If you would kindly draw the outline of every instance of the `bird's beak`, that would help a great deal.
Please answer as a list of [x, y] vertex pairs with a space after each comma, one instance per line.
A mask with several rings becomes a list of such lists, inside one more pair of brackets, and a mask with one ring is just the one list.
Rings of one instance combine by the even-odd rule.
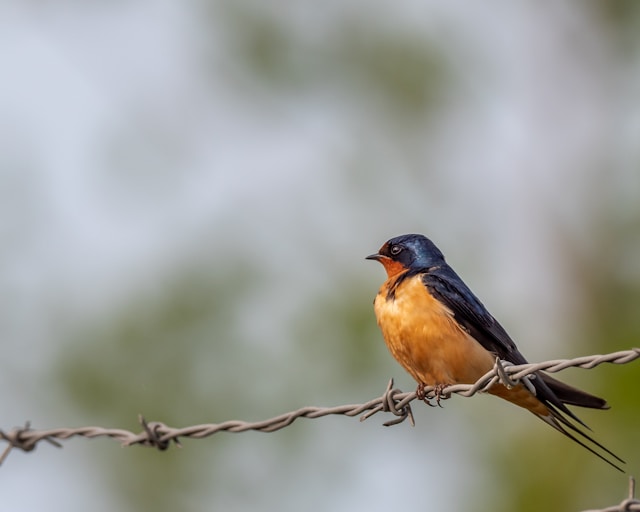
[[380, 261], [385, 256], [378, 254], [380, 253], [374, 253], [376, 254], [372, 254], [366, 257], [365, 259], [370, 260]]

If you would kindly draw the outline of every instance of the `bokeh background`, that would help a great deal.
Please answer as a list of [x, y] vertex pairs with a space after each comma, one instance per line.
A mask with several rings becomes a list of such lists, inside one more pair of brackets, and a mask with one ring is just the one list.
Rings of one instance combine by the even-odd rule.
[[[181, 2], [136, 0], [128, 2], [10, 1], [0, 3], [0, 377], [1, 429], [31, 421], [34, 428], [97, 425], [138, 430], [137, 415], [179, 426], [232, 419], [258, 420], [307, 405], [358, 404], [381, 394], [391, 376], [406, 391], [415, 385], [386, 351], [372, 312], [372, 299], [384, 277], [381, 266], [363, 260], [391, 236], [413, 231], [428, 234], [533, 361], [626, 349], [640, 342], [640, 4], [634, 1], [333, 1], [190, 0]], [[68, 441], [61, 451], [44, 443], [33, 453], [12, 452], [1, 469], [2, 510], [188, 511], [578, 510], [616, 504], [626, 496], [627, 479], [526, 413], [492, 397], [448, 400], [442, 410], [416, 406], [417, 426], [382, 427], [380, 415], [363, 423], [344, 417], [302, 420], [275, 434], [222, 434], [162, 453], [139, 447], [125, 449], [107, 439]], [[563, 372], [562, 379], [608, 397], [612, 411], [581, 413], [603, 443], [627, 459], [630, 474], [640, 472], [639, 368], [638, 364]]]

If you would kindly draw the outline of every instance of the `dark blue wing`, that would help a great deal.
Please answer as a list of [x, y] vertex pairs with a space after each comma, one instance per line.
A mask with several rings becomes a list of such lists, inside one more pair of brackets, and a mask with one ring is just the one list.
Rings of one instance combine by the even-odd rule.
[[[477, 341], [486, 349], [501, 359], [517, 365], [527, 363], [525, 357], [520, 353], [512, 339], [455, 272], [446, 264], [439, 267], [422, 270], [422, 281], [432, 295], [446, 306], [453, 312], [455, 320]], [[547, 405], [555, 407], [575, 420], [584, 425], [582, 421], [569, 410], [558, 396], [547, 383], [542, 372], [536, 372], [537, 378], [531, 380], [536, 392], [536, 396]]]
[[[447, 264], [434, 268], [421, 270], [422, 281], [432, 295], [451, 310], [456, 321], [477, 341], [486, 349], [501, 359], [506, 360], [514, 364], [527, 364], [526, 360], [504, 329], [451, 268]], [[548, 376], [542, 372], [536, 372], [536, 377], [530, 381], [535, 388], [537, 398], [547, 406], [553, 418], [542, 418], [549, 424], [571, 439], [575, 441], [620, 471], [620, 467], [573, 435], [571, 430], [623, 463], [622, 459], [570, 422], [567, 417], [588, 428], [581, 420], [566, 407], [564, 403], [601, 409], [609, 408], [604, 400], [569, 386]]]
[[452, 311], [457, 322], [475, 339], [486, 349], [502, 359], [515, 364], [527, 364], [526, 360], [504, 329], [465, 284], [457, 274], [447, 265], [425, 271], [422, 275], [422, 281], [432, 295]]

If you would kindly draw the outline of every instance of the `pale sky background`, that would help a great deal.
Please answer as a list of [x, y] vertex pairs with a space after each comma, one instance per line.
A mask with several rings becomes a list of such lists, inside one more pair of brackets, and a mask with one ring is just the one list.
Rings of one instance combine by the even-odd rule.
[[[52, 380], [51, 363], [74, 349], [69, 334], [85, 323], [106, 321], [134, 297], [161, 290], [166, 276], [196, 260], [220, 270], [249, 262], [264, 272], [251, 291], [241, 296], [232, 316], [233, 327], [283, 366], [262, 368], [259, 378], [278, 389], [294, 382], [295, 363], [285, 364], [297, 341], [289, 326], [319, 297], [342, 296], [346, 276], [363, 290], [352, 295], [368, 305], [383, 279], [383, 269], [362, 259], [393, 235], [419, 231], [434, 239], [451, 263], [514, 336], [531, 361], [585, 355], [580, 348], [556, 343], [572, 327], [561, 320], [581, 305], [556, 262], [558, 232], [567, 233], [578, 246], [589, 247], [595, 191], [602, 182], [621, 206], [637, 198], [640, 70], [639, 51], [621, 66], [621, 55], [602, 27], [593, 4], [574, 2], [392, 2], [238, 2], [134, 2], [2, 2], [0, 12], [0, 286], [2, 290], [1, 429], [32, 421], [35, 428], [87, 425], [99, 421], [75, 409]], [[460, 398], [441, 411], [419, 410], [417, 426], [379, 427], [386, 418], [375, 417], [363, 424], [345, 417], [303, 421], [288, 428], [305, 438], [283, 460], [282, 441], [287, 434], [221, 434], [208, 441], [189, 442], [180, 454], [196, 453], [201, 462], [221, 449], [225, 463], [210, 468], [210, 478], [231, 481], [224, 490], [194, 496], [185, 491], [184, 510], [397, 510], [468, 510], [469, 492], [478, 492], [484, 482], [481, 457], [467, 455], [495, 425], [482, 416], [468, 422], [482, 408]], [[66, 441], [61, 451], [42, 443], [34, 453], [11, 453], [1, 470], [2, 510], [118, 510], [123, 498], [103, 480], [100, 453], [124, 450], [111, 441]], [[351, 24], [356, 37], [398, 34], [441, 51], [450, 80], [437, 97], [440, 104], [426, 114], [398, 115], [378, 97], [381, 93], [341, 59], [339, 41]], [[241, 59], [243, 35], [233, 23], [245, 9], [279, 21], [297, 43], [287, 55], [284, 83], [261, 83]], [[351, 390], [333, 387], [245, 414], [242, 419], [259, 419], [303, 406], [363, 402], [381, 393], [390, 376], [406, 391], [415, 385], [389, 357], [381, 374]], [[332, 378], [331, 358], [305, 362], [321, 377]], [[505, 436], [529, 417], [515, 412], [505, 423]], [[252, 392], [249, 386], [232, 390], [240, 404]], [[211, 422], [233, 419], [218, 409], [207, 416]], [[134, 416], [129, 425], [109, 424], [104, 427], [136, 428]], [[377, 331], [371, 345], [383, 343]]]

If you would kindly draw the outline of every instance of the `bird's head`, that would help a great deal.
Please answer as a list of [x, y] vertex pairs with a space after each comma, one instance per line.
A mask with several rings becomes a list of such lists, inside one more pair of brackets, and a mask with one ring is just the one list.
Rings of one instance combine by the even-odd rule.
[[430, 268], [444, 263], [444, 257], [440, 250], [429, 239], [422, 235], [416, 234], [407, 234], [390, 239], [383, 245], [377, 253], [367, 256], [366, 259], [379, 261], [384, 267], [389, 277], [392, 277], [403, 271], [410, 269]]

